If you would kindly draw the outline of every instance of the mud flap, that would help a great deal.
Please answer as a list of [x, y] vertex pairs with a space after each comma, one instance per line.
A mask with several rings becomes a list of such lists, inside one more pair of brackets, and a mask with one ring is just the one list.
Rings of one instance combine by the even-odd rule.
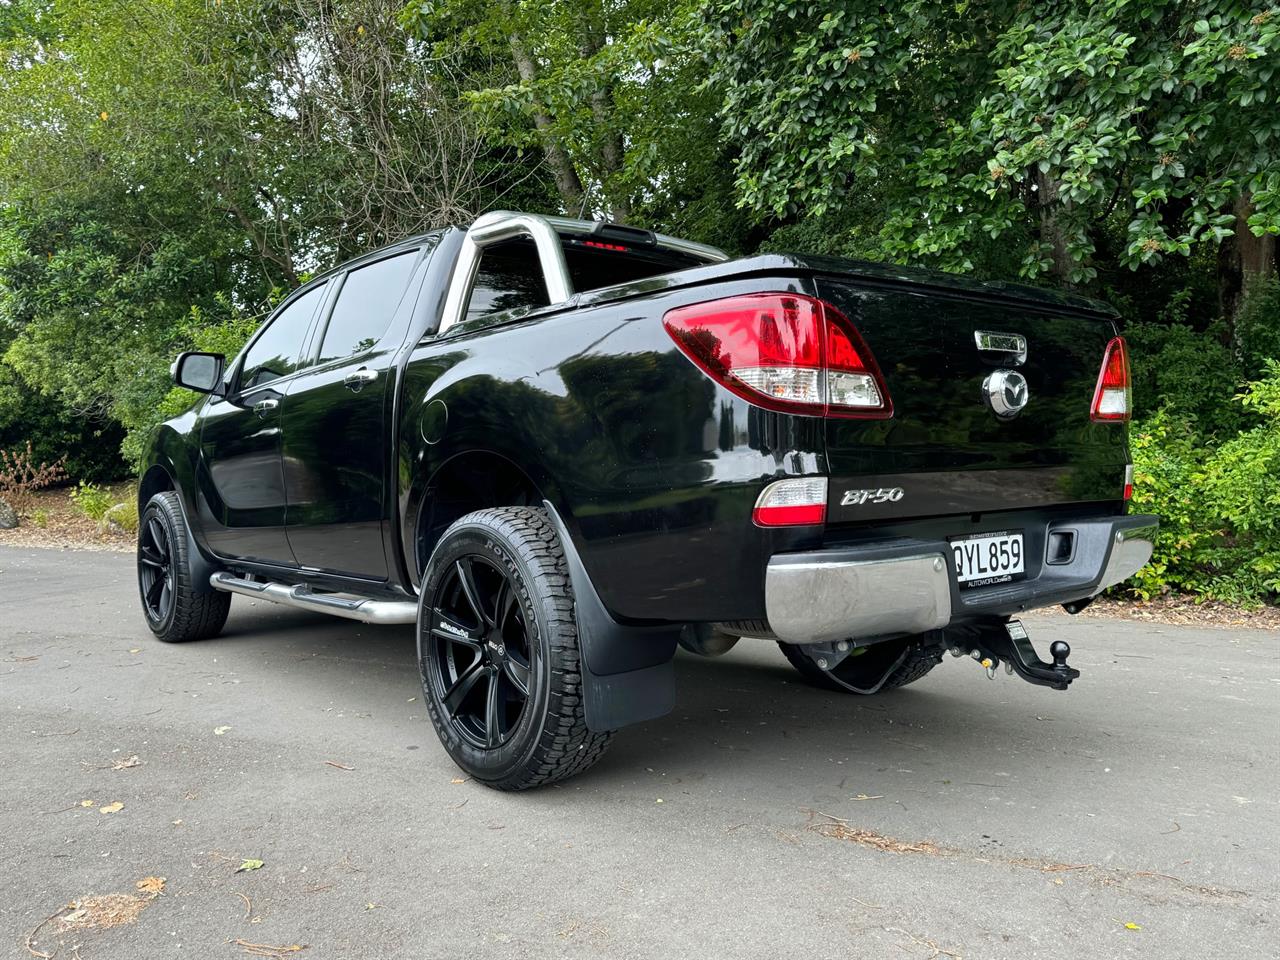
[[673, 659], [678, 637], [684, 625], [635, 626], [617, 623], [609, 614], [594, 587], [563, 521], [551, 503], [544, 500], [543, 505], [555, 528], [565, 554], [574, 596], [580, 647], [586, 724], [593, 732], [603, 732], [664, 716], [674, 708], [675, 694]]

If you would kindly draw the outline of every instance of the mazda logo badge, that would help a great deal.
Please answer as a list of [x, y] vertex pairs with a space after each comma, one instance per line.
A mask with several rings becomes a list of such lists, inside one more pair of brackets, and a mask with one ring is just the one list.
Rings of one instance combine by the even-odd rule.
[[997, 416], [1003, 419], [1010, 419], [1016, 416], [1029, 402], [1029, 388], [1025, 377], [1016, 371], [1008, 370], [997, 370], [985, 378], [983, 385], [983, 395], [987, 404]]

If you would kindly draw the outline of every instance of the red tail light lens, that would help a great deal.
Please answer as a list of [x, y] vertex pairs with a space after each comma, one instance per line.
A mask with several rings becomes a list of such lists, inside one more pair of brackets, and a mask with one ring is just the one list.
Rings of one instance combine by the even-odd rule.
[[1107, 344], [1091, 407], [1091, 419], [1098, 422], [1129, 421], [1131, 414], [1131, 377], [1126, 344], [1123, 337], [1115, 337]]
[[855, 418], [886, 418], [892, 416], [892, 404], [876, 361], [854, 326], [836, 308], [820, 300], [797, 294], [768, 293], [732, 297], [674, 309], [664, 316], [664, 326], [682, 352], [720, 384], [755, 405], [785, 412]]

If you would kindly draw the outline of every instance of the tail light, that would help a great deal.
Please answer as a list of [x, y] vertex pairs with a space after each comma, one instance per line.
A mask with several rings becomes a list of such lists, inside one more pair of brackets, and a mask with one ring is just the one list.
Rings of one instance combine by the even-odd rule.
[[755, 405], [784, 412], [826, 416], [878, 419], [892, 417], [892, 403], [875, 359], [853, 324], [829, 303], [798, 294], [768, 293], [732, 297], [673, 309], [663, 317], [664, 326], [682, 352], [721, 385]]
[[1107, 344], [1091, 407], [1091, 420], [1099, 422], [1129, 421], [1131, 414], [1131, 377], [1126, 344], [1123, 337], [1115, 337]]
[[805, 477], [780, 480], [769, 484], [759, 495], [753, 511], [753, 520], [757, 525], [767, 527], [824, 524], [827, 498], [827, 477]]
[[1128, 501], [1132, 500], [1134, 489], [1134, 468], [1132, 464], [1128, 464], [1125, 469], [1123, 492], [1123, 500]]

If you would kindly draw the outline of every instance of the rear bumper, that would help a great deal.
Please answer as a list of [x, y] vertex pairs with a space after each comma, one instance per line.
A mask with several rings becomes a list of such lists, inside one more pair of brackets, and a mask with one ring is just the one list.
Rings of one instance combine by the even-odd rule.
[[[779, 639], [792, 643], [813, 643], [923, 632], [955, 622], [992, 616], [1007, 616], [1035, 608], [1086, 599], [1131, 576], [1150, 560], [1159, 518], [1139, 515], [1052, 522], [1027, 534], [1027, 578], [1016, 582], [961, 591], [957, 586], [950, 545], [944, 540], [900, 538], [801, 553], [779, 554], [771, 558], [766, 572], [765, 599], [768, 622]], [[1042, 553], [1051, 533], [1071, 531], [1075, 546], [1069, 562], [1049, 563]], [[1034, 548], [1042, 552], [1037, 558], [1029, 552]]]

